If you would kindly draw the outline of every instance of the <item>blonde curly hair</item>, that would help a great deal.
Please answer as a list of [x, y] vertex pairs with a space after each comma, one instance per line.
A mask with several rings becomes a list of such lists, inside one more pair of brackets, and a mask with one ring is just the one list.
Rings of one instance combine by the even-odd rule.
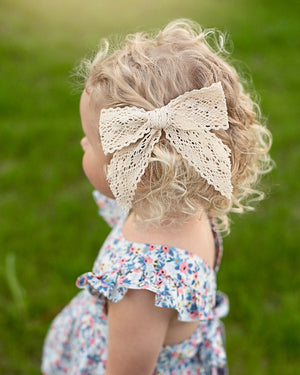
[[224, 35], [214, 30], [202, 30], [198, 24], [188, 20], [175, 20], [167, 25], [163, 30], [154, 35], [142, 33], [128, 35], [123, 45], [114, 52], [110, 50], [108, 40], [103, 40], [101, 49], [92, 60], [84, 60], [81, 66], [81, 72], [85, 72], [85, 88], [97, 107], [104, 103], [104, 108], [113, 107], [135, 106], [149, 110], [164, 106], [171, 100], [188, 91], [205, 87], [220, 81], [224, 90], [228, 111], [229, 129], [214, 132], [231, 150], [231, 167], [233, 191], [232, 200], [224, 197], [202, 178], [188, 162], [179, 155], [173, 147], [163, 136], [154, 149], [148, 166], [138, 186], [133, 204], [133, 210], [138, 221], [145, 224], [158, 225], [165, 223], [173, 225], [196, 215], [203, 209], [211, 217], [216, 219], [217, 229], [229, 233], [228, 213], [233, 212], [242, 213], [246, 210], [251, 210], [250, 202], [263, 199], [264, 193], [254, 188], [260, 176], [270, 171], [272, 163], [269, 153], [272, 139], [269, 130], [261, 123], [259, 107], [245, 91], [234, 67], [229, 65], [224, 56], [228, 55], [224, 48]]

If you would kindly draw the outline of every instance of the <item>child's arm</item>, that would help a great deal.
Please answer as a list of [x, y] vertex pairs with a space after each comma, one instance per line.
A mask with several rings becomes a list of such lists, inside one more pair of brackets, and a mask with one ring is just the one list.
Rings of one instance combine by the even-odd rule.
[[106, 375], [149, 375], [153, 374], [157, 359], [165, 338], [169, 323], [176, 313], [174, 309], [155, 307], [155, 294], [147, 290], [137, 290], [129, 289], [123, 299], [117, 303], [108, 301], [108, 317], [109, 337], [107, 369]]

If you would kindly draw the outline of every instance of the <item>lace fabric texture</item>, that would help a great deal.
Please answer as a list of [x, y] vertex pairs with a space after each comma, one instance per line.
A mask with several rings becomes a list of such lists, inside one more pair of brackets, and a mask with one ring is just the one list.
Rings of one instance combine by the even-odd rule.
[[135, 107], [111, 108], [102, 110], [100, 115], [99, 130], [104, 154], [113, 153], [108, 169], [107, 177], [111, 189], [118, 203], [126, 210], [130, 209], [137, 185], [140, 181], [147, 167], [154, 145], [158, 143], [163, 131], [166, 137], [174, 147], [205, 180], [224, 196], [230, 199], [232, 191], [231, 174], [230, 149], [210, 130], [229, 129], [225, 96], [220, 81], [208, 87], [188, 92], [170, 101], [166, 106], [150, 111]]

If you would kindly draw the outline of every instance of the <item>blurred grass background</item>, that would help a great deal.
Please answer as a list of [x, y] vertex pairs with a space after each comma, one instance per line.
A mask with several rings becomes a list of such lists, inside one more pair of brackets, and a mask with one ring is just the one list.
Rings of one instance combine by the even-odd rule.
[[265, 374], [284, 375], [300, 373], [299, 260], [300, 179], [299, 118], [299, 7], [297, 1], [239, 0], [139, 0], [90, 0], [86, 2], [75, 0], [39, 0], [0, 0], [0, 83], [1, 190], [0, 199], [0, 374], [39, 374], [42, 343], [50, 322], [77, 291], [74, 282], [77, 276], [90, 269], [108, 229], [96, 214], [96, 208], [90, 195], [92, 189], [81, 170], [81, 151], [79, 141], [82, 135], [78, 111], [79, 93], [73, 89], [69, 79], [71, 70], [81, 59], [95, 49], [101, 37], [161, 27], [174, 18], [185, 17], [194, 19], [205, 27], [216, 27], [229, 34], [234, 43], [233, 57], [246, 76], [252, 74], [256, 91], [261, 95], [261, 106], [274, 136], [272, 155], [278, 167], [263, 181], [269, 197], [254, 212], [241, 217], [233, 216], [232, 234], [225, 239], [225, 253], [218, 281], [221, 289], [230, 295], [231, 311], [226, 320], [228, 361], [231, 375]]

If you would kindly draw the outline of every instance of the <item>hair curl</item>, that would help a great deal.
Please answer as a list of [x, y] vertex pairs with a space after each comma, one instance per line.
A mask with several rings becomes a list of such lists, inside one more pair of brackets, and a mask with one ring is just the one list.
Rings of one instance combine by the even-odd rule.
[[272, 142], [271, 134], [261, 122], [259, 107], [245, 91], [235, 68], [227, 63], [225, 56], [229, 55], [224, 48], [224, 35], [212, 29], [202, 30], [198, 24], [188, 20], [177, 20], [170, 23], [155, 35], [138, 33], [127, 36], [124, 44], [112, 53], [107, 40], [103, 40], [101, 49], [92, 60], [84, 60], [81, 66], [86, 73], [85, 87], [96, 105], [105, 102], [105, 107], [114, 107], [135, 106], [149, 110], [164, 106], [171, 100], [188, 91], [209, 86], [216, 82], [221, 81], [227, 102], [229, 129], [215, 131], [216, 135], [231, 149], [231, 159], [233, 194], [230, 200], [223, 196], [210, 185], [183, 159], [163, 136], [154, 148], [150, 162], [136, 192], [133, 207], [137, 219], [145, 224], [177, 223], [199, 214], [199, 210], [204, 209], [208, 215], [216, 219], [218, 230], [229, 232], [228, 213], [233, 212], [242, 213], [246, 210], [253, 210], [249, 202], [262, 200], [265, 194], [255, 188], [260, 176], [270, 171], [272, 167], [272, 161], [268, 153]]

